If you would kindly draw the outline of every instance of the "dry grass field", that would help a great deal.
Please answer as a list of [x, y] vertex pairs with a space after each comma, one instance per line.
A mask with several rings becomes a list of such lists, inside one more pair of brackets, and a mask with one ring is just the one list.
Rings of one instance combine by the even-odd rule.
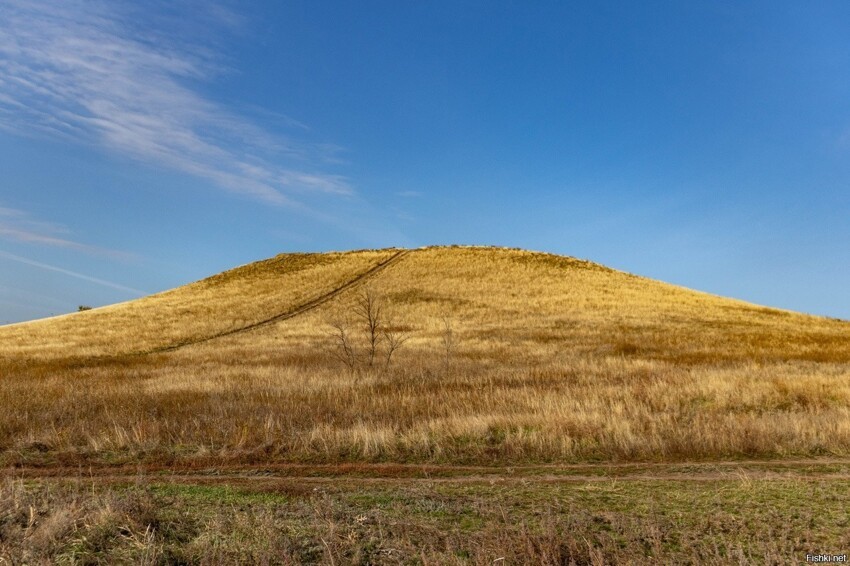
[[[832, 461], [842, 474], [850, 446], [850, 323], [762, 307], [641, 278], [581, 260], [520, 250], [470, 247], [435, 247], [419, 249], [283, 255], [140, 300], [45, 320], [0, 327], [0, 464], [9, 470], [62, 478], [83, 469], [148, 470], [260, 469], [266, 466], [305, 465], [316, 475], [341, 474], [352, 464], [426, 466], [461, 472], [464, 465], [517, 471], [531, 466], [736, 463], [750, 461]], [[320, 504], [316, 494], [299, 499], [306, 531], [276, 538], [288, 561], [362, 562], [485, 563], [518, 543], [527, 548], [505, 556], [542, 563], [643, 562], [665, 552], [692, 563], [753, 559], [776, 563], [783, 552], [810, 550], [812, 544], [847, 544], [848, 514], [829, 515], [829, 530], [772, 518], [771, 528], [800, 528], [795, 543], [787, 532], [758, 547], [758, 529], [733, 533], [713, 546], [683, 545], [662, 534], [683, 517], [656, 515], [634, 527], [649, 539], [610, 538], [632, 518], [618, 511], [599, 522], [590, 510], [570, 523], [556, 513], [544, 521], [532, 508], [516, 511], [518, 524], [502, 519], [498, 507], [524, 498], [507, 488], [487, 503], [454, 486], [453, 493], [484, 517], [470, 527], [474, 550], [453, 538], [429, 539], [414, 512], [408, 531], [395, 531], [400, 554], [370, 554], [356, 541], [322, 531], [335, 521], [357, 521], [375, 506], [351, 503], [341, 491]], [[56, 502], [92, 522], [94, 488], [87, 496], [11, 481], [0, 496], [0, 547], [16, 533], [7, 555], [20, 562], [24, 547], [50, 562], [70, 552], [68, 536], [84, 536], [78, 521], [38, 549], [21, 541], [37, 532], [37, 505], [22, 501]], [[161, 524], [135, 522], [107, 545], [152, 549], [153, 563], [171, 561]], [[730, 492], [769, 493], [791, 505], [800, 505], [818, 489], [798, 477], [783, 487], [759, 477], [749, 483], [734, 479]], [[148, 479], [132, 488], [98, 485], [103, 499], [161, 501], [164, 489]], [[639, 504], [650, 488], [634, 482], [611, 502]], [[694, 536], [724, 527], [689, 519], [681, 527]], [[376, 494], [407, 493], [415, 500], [420, 486], [371, 487]], [[16, 512], [34, 508], [30, 530], [14, 531]], [[207, 519], [226, 531], [223, 511], [210, 502]], [[216, 563], [215, 551], [202, 545], [190, 561]], [[829, 483], [837, 502], [848, 499], [848, 481]], [[182, 488], [168, 496], [191, 508], [192, 497]], [[295, 519], [250, 516], [268, 527]], [[552, 532], [584, 535], [555, 545]], [[689, 489], [668, 478], [663, 489], [686, 493]], [[417, 536], [433, 545], [417, 556]], [[220, 561], [251, 562], [257, 559], [222, 556]], [[688, 514], [683, 499], [669, 509]], [[317, 543], [308, 552], [292, 541]], [[342, 510], [322, 507], [335, 497]], [[272, 513], [263, 505], [245, 513]], [[540, 484], [537, 496], [557, 487]], [[575, 498], [560, 492], [553, 501]]]

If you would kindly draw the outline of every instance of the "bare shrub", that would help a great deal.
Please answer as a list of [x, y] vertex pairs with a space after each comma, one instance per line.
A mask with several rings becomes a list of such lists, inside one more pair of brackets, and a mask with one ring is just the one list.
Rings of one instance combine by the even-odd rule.
[[395, 352], [404, 345], [410, 337], [409, 333], [404, 332], [390, 320], [387, 324], [382, 333], [385, 346], [385, 359], [384, 370], [388, 369], [391, 363], [392, 357]]
[[384, 336], [383, 305], [383, 299], [378, 297], [372, 289], [366, 287], [358, 297], [353, 308], [356, 317], [362, 325], [366, 337], [367, 345], [367, 366], [373, 367], [379, 345]]
[[351, 333], [343, 319], [337, 318], [328, 323], [332, 328], [330, 335], [333, 343], [329, 350], [331, 355], [345, 365], [349, 371], [354, 372], [357, 366], [357, 356]]
[[394, 321], [386, 305], [386, 299], [368, 286], [359, 293], [353, 303], [347, 307], [337, 306], [337, 311], [333, 318], [327, 323], [331, 328], [328, 334], [331, 344], [329, 351], [332, 357], [339, 361], [352, 373], [374, 368], [383, 359], [383, 370], [388, 369], [396, 352], [409, 340], [410, 334]]

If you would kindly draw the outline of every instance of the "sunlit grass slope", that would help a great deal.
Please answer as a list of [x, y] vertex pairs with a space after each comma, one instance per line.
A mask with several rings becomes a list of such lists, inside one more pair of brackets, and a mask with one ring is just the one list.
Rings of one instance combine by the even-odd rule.
[[12, 357], [42, 358], [47, 357], [79, 357], [139, 353], [192, 341], [251, 325], [288, 310], [334, 289], [392, 256], [398, 250], [318, 254], [286, 254], [233, 269], [186, 286], [133, 301], [39, 321], [0, 327], [0, 354]]
[[[462, 247], [448, 248], [435, 247], [414, 251], [369, 284], [385, 301], [399, 324], [412, 331], [412, 339], [422, 345], [439, 341], [446, 318], [451, 323], [458, 343], [463, 345], [464, 358], [500, 360], [508, 352], [512, 358], [576, 354], [639, 357], [687, 364], [731, 360], [762, 362], [769, 360], [850, 361], [850, 323], [764, 307], [711, 295], [614, 270], [594, 263], [561, 256], [510, 249]], [[230, 344], [240, 348], [266, 338], [278, 342], [281, 338], [311, 340], [327, 331], [326, 321], [339, 311], [351, 311], [345, 301], [335, 302], [266, 334], [241, 337], [216, 345], [220, 348]]]
[[[762, 307], [641, 278], [576, 259], [518, 250], [436, 246], [396, 256], [397, 250], [281, 256], [148, 299], [52, 320], [0, 328], [0, 406], [19, 408], [0, 414], [0, 446], [6, 460], [61, 459], [129, 460], [342, 461], [537, 462], [845, 455], [850, 447], [850, 323]], [[367, 363], [368, 344], [355, 306], [366, 290], [381, 300], [384, 327], [408, 339], [386, 364], [383, 342], [373, 365]], [[202, 339], [270, 318], [326, 294], [393, 257], [388, 264], [332, 298], [293, 318], [157, 354], [125, 355]], [[342, 364], [333, 322], [346, 330], [358, 360], [353, 369]]]

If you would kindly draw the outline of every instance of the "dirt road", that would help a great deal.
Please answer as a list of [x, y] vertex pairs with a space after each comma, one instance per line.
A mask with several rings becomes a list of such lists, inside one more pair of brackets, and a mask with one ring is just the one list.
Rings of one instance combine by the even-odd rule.
[[80, 480], [110, 483], [130, 483], [142, 480], [162, 482], [213, 485], [235, 485], [266, 490], [277, 485], [283, 488], [297, 484], [315, 486], [343, 483], [566, 483], [640, 481], [684, 481], [823, 480], [850, 480], [850, 459], [824, 458], [803, 460], [758, 460], [664, 463], [609, 463], [490, 467], [476, 466], [353, 463], [349, 464], [304, 464], [276, 463], [260, 465], [236, 465], [205, 463], [192, 463], [172, 465], [130, 465], [108, 466], [101, 465], [5, 467], [0, 472], [4, 477], [31, 480]]

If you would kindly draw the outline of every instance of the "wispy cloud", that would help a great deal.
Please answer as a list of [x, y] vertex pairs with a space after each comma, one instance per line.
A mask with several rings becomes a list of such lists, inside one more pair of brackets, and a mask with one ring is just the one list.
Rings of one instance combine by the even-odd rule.
[[133, 294], [141, 296], [147, 294], [146, 292], [109, 281], [87, 275], [30, 259], [13, 254], [0, 250], [0, 258], [2, 258], [46, 270], [60, 273], [72, 277]]
[[130, 259], [134, 256], [126, 252], [90, 245], [73, 240], [69, 230], [61, 225], [34, 219], [25, 211], [0, 206], [0, 240], [8, 240], [32, 244], [36, 244], [78, 251], [92, 255], [122, 260]]
[[196, 8], [205, 14], [206, 40], [189, 41], [172, 20], [188, 14], [158, 15], [153, 27], [136, 25], [137, 18], [153, 17], [131, 3], [76, 0], [0, 0], [0, 127], [18, 134], [42, 135], [95, 144], [148, 163], [181, 171], [210, 181], [222, 188], [276, 204], [295, 204], [290, 194], [308, 191], [346, 195], [353, 192], [346, 178], [319, 170], [319, 163], [334, 163], [336, 148], [331, 144], [316, 144], [298, 141], [270, 133], [205, 96], [197, 85], [214, 78], [225, 67], [215, 52], [215, 34], [240, 25], [239, 17], [220, 7], [213, 9], [206, 2]]

